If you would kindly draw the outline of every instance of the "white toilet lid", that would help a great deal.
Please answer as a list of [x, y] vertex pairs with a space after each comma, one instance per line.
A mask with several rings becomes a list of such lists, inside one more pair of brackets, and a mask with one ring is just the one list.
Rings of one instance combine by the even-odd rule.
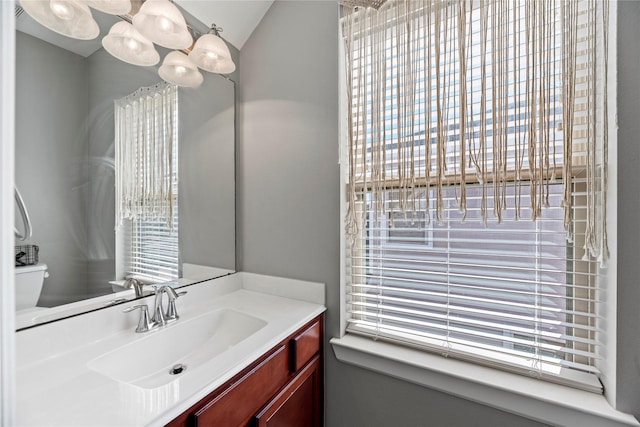
[[16, 266], [15, 269], [15, 273], [17, 274], [28, 273], [43, 270], [47, 270], [47, 265], [43, 263], [39, 263], [39, 264], [24, 266]]

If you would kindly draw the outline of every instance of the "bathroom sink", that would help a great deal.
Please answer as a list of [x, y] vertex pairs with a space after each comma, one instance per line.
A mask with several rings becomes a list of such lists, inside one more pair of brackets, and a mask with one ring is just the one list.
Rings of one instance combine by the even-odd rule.
[[90, 361], [87, 366], [94, 371], [115, 380], [144, 388], [155, 388], [176, 380], [181, 375], [224, 352], [264, 327], [266, 322], [253, 316], [229, 309], [218, 309], [204, 314], [192, 319], [181, 319], [160, 329], [137, 335], [135, 341], [117, 348]]

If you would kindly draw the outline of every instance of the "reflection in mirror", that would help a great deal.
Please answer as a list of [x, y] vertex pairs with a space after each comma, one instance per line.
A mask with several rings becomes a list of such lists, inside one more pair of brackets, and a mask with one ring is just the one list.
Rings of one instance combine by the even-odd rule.
[[[68, 40], [40, 27], [25, 12], [17, 16], [16, 55], [16, 133], [15, 180], [28, 211], [33, 230], [32, 237], [18, 243], [16, 265], [27, 264], [27, 254], [38, 259], [36, 267], [16, 267], [16, 295], [29, 294], [17, 308], [19, 329], [136, 297], [133, 288], [125, 289], [133, 277], [142, 282], [174, 281], [186, 285], [235, 271], [234, 105], [235, 89], [233, 81], [224, 76], [203, 72], [204, 82], [197, 88], [177, 88], [174, 107], [176, 114], [174, 151], [167, 152], [165, 147], [146, 154], [154, 159], [141, 169], [140, 159], [133, 161], [129, 155], [115, 157], [127, 144], [116, 147], [117, 136], [126, 130], [121, 124], [116, 127], [115, 113], [118, 103], [145, 87], [166, 87], [158, 75], [157, 67], [141, 67], [128, 64], [113, 57], [101, 47], [100, 41], [119, 18], [93, 11], [102, 33], [93, 41]], [[173, 170], [175, 174], [168, 200], [172, 207], [170, 218], [148, 211], [116, 217], [116, 207], [124, 193], [116, 183], [117, 170], [126, 171], [131, 177], [152, 179]], [[157, 48], [162, 58], [168, 50]], [[16, 211], [18, 229], [20, 213]], [[188, 18], [193, 27], [193, 16]]]

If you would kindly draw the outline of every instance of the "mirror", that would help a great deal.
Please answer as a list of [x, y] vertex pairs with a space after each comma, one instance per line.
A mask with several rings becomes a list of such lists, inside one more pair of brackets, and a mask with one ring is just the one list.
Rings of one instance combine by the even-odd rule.
[[[32, 223], [33, 236], [24, 242], [16, 241], [16, 245], [38, 245], [39, 264], [47, 264], [47, 275], [36, 307], [18, 311], [17, 328], [22, 328], [134, 298], [133, 290], [121, 287], [127, 271], [122, 256], [129, 251], [127, 239], [116, 237], [115, 214], [114, 101], [161, 81], [157, 73], [157, 67], [136, 67], [114, 58], [102, 48], [100, 41], [119, 18], [92, 10], [102, 32], [93, 42], [68, 39], [48, 30], [17, 10], [15, 183], [22, 195]], [[178, 206], [178, 284], [184, 285], [228, 274], [235, 270], [235, 82], [226, 76], [203, 72], [204, 82], [199, 88], [178, 88]], [[184, 14], [191, 26], [207, 27]], [[162, 59], [169, 51], [157, 47]], [[20, 215], [16, 213], [18, 229]]]

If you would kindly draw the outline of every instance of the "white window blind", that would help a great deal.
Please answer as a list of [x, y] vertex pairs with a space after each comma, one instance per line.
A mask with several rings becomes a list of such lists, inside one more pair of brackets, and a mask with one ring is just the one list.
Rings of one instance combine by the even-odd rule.
[[601, 267], [607, 259], [605, 223], [606, 153], [606, 54], [607, 6], [593, 0], [523, 1], [415, 1], [386, 1], [379, 9], [343, 7], [349, 113], [349, 157], [347, 234], [347, 331], [403, 344], [601, 393], [597, 379]]
[[117, 229], [121, 252], [117, 257], [120, 265], [116, 268], [122, 278], [131, 276], [155, 282], [171, 281], [179, 277], [178, 212], [178, 92], [175, 86], [163, 83], [150, 87], [142, 88], [127, 97], [116, 101], [116, 158], [117, 218], [120, 223]]
[[122, 229], [125, 251], [123, 255], [124, 267], [124, 276], [132, 276], [155, 282], [164, 282], [174, 280], [179, 277], [178, 264], [179, 249], [178, 244], [178, 210], [176, 205], [173, 212], [172, 226], [167, 225], [166, 220], [144, 214], [132, 220], [130, 219], [124, 220]]

